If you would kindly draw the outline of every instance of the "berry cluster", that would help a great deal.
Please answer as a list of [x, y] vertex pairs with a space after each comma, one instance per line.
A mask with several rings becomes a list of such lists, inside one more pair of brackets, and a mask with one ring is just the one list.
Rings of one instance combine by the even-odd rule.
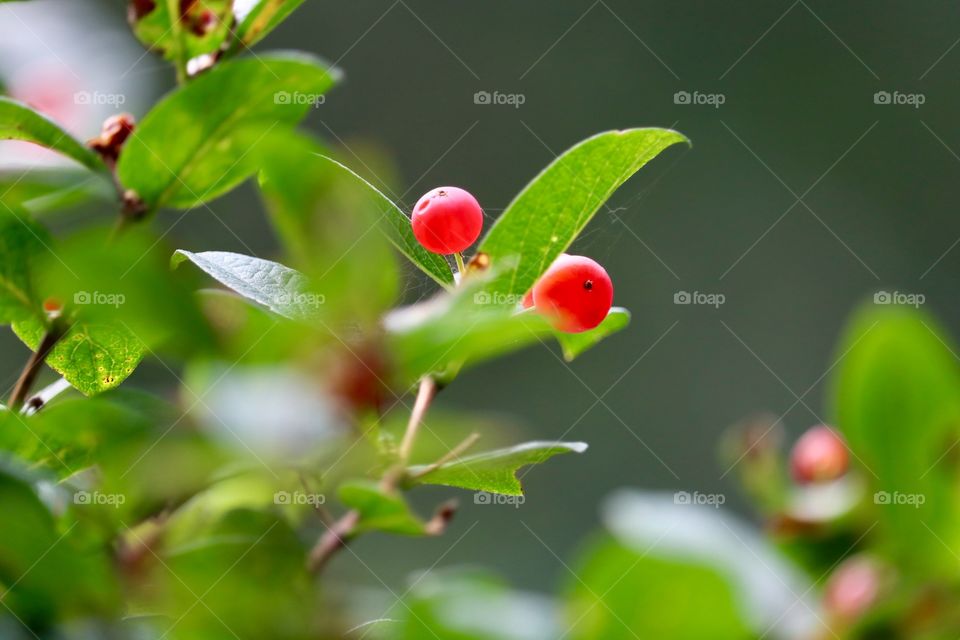
[[[588, 257], [561, 254], [545, 272], [523, 299], [523, 308], [532, 308], [549, 318], [557, 329], [564, 332], [576, 333], [593, 329], [603, 321], [612, 306], [613, 286], [610, 277], [601, 265]], [[411, 215], [413, 234], [423, 247], [432, 252], [445, 255], [455, 254], [462, 266], [461, 253], [476, 241], [482, 229], [483, 212], [477, 200], [468, 191], [455, 187], [440, 187], [430, 191], [418, 200]]]

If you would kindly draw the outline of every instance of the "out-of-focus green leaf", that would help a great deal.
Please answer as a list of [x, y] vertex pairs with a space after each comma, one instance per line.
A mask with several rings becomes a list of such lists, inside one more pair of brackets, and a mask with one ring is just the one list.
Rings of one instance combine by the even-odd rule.
[[298, 7], [303, 4], [304, 0], [261, 0], [243, 17], [235, 32], [235, 37], [238, 44], [248, 47], [258, 42], [278, 26]]
[[515, 474], [519, 469], [529, 465], [542, 463], [556, 455], [573, 452], [580, 453], [586, 451], [588, 444], [581, 442], [550, 442], [534, 441], [511, 447], [468, 456], [446, 463], [429, 472], [423, 473], [428, 467], [423, 466], [413, 467], [408, 470], [413, 477], [412, 484], [437, 484], [506, 495], [523, 495], [522, 485]]
[[186, 3], [179, 0], [152, 0], [149, 11], [140, 15], [136, 7], [147, 3], [135, 1], [130, 16], [134, 33], [147, 49], [161, 54], [167, 59], [183, 68], [188, 60], [200, 55], [214, 53], [219, 49], [230, 32], [232, 18], [232, 0], [195, 0]]
[[67, 320], [91, 326], [89, 331], [78, 329], [74, 335], [88, 334], [94, 342], [113, 343], [121, 349], [121, 360], [134, 351], [147, 350], [172, 354], [193, 356], [211, 351], [215, 337], [198, 307], [190, 281], [199, 280], [199, 274], [189, 271], [174, 274], [169, 267], [170, 249], [146, 227], [126, 230], [120, 242], [113, 239], [110, 230], [101, 228], [88, 229], [69, 237], [44, 254], [36, 269], [37, 288], [42, 299], [53, 298], [61, 303]]
[[324, 150], [309, 138], [298, 136], [274, 136], [281, 148], [270, 152], [260, 175], [260, 187], [272, 221], [295, 267], [305, 271], [328, 295], [330, 316], [356, 323], [375, 321], [384, 310], [394, 303], [398, 289], [398, 269], [388, 238], [381, 232], [386, 224], [381, 201], [368, 185], [340, 166], [319, 154]]
[[[62, 375], [74, 387], [88, 397], [117, 387], [132, 373], [144, 355], [143, 342], [122, 324], [78, 322], [72, 325], [66, 334], [51, 350], [45, 361], [53, 369]], [[13, 323], [13, 330], [20, 339], [35, 352], [47, 330], [46, 325], [33, 318]]]
[[516, 259], [515, 267], [502, 272], [490, 285], [490, 289], [505, 298], [524, 294], [560, 253], [569, 246], [598, 210], [622, 183], [667, 147], [682, 142], [690, 142], [682, 134], [668, 129], [646, 128], [601, 133], [578, 144], [557, 158], [514, 199], [480, 243], [479, 251], [488, 254], [495, 269], [503, 259]]
[[[166, 612], [176, 623], [170, 634], [175, 638], [216, 638], [237, 636], [247, 638], [298, 638], [317, 637], [316, 594], [305, 568], [306, 549], [296, 534], [284, 520], [269, 512], [237, 509], [228, 512], [191, 540], [159, 551], [164, 562], [155, 562], [143, 596], [145, 609]], [[199, 594], [203, 594], [203, 606], [195, 606]]]
[[371, 199], [381, 214], [383, 223], [381, 226], [394, 246], [416, 266], [441, 285], [449, 287], [453, 285], [453, 277], [449, 264], [442, 256], [426, 251], [413, 235], [410, 218], [394, 203], [375, 187], [344, 165], [330, 158], [320, 157], [321, 162], [326, 163], [334, 172], [339, 172], [367, 190]]
[[613, 307], [600, 325], [591, 330], [579, 333], [573, 333], [555, 332], [555, 337], [562, 347], [565, 360], [569, 362], [594, 346], [607, 337], [626, 328], [630, 321], [630, 311], [620, 307]]
[[45, 116], [38, 113], [26, 105], [6, 97], [0, 96], [0, 139], [11, 139], [27, 141], [43, 146], [58, 152], [97, 172], [108, 172], [98, 155]]
[[33, 216], [54, 217], [69, 211], [79, 205], [93, 201], [104, 202], [114, 202], [116, 198], [116, 191], [109, 181], [94, 175], [83, 169], [43, 169], [29, 167], [21, 170], [9, 171], [0, 171], [0, 193], [4, 193], [3, 201], [9, 205], [15, 203], [21, 206]]
[[946, 456], [960, 432], [960, 371], [953, 351], [932, 319], [919, 312], [903, 307], [878, 307], [871, 305], [856, 314], [839, 345], [842, 356], [834, 388], [836, 420], [854, 454], [852, 462], [863, 467], [863, 475], [875, 493], [873, 512], [882, 525], [887, 550], [912, 571], [947, 572], [954, 562], [952, 554], [937, 538], [951, 546], [960, 540], [960, 518], [957, 511], [956, 463]]
[[513, 590], [501, 579], [482, 569], [438, 568], [412, 578], [413, 583], [402, 603], [398, 603], [380, 616], [383, 620], [375, 629], [381, 633], [371, 636], [393, 640], [418, 640], [437, 637], [448, 640], [553, 640], [565, 636], [556, 604], [546, 596]]
[[52, 621], [78, 615], [89, 616], [108, 615], [116, 614], [118, 593], [109, 562], [103, 550], [85, 545], [79, 531], [72, 527], [64, 531], [59, 530], [50, 512], [39, 500], [35, 490], [22, 475], [5, 462], [0, 472], [0, 503], [3, 507], [0, 519], [3, 535], [0, 539], [0, 581], [4, 586], [4, 605], [6, 610], [13, 611], [21, 622], [40, 628], [51, 625]]
[[286, 318], [297, 320], [308, 320], [320, 316], [320, 307], [325, 303], [325, 295], [313, 291], [307, 277], [293, 269], [272, 261], [230, 252], [211, 251], [198, 253], [178, 249], [172, 259], [172, 265], [177, 266], [186, 259], [228, 288]]
[[356, 480], [342, 484], [338, 490], [340, 501], [346, 506], [359, 512], [360, 518], [354, 531], [357, 534], [368, 531], [379, 531], [403, 535], [417, 536], [426, 534], [425, 524], [412, 512], [402, 495], [385, 491], [376, 482], [367, 480]]
[[291, 127], [304, 117], [315, 99], [331, 87], [341, 74], [315, 57], [291, 53], [268, 53], [256, 57], [233, 60], [223, 63], [167, 96], [147, 114], [123, 149], [117, 168], [119, 178], [124, 186], [135, 191], [148, 206], [154, 208], [165, 205], [190, 208], [225, 193], [256, 171], [262, 161], [257, 146], [274, 131]]
[[16, 321], [40, 316], [42, 300], [37, 295], [33, 271], [39, 255], [45, 251], [50, 242], [49, 236], [44, 228], [34, 222], [21, 210], [12, 208], [0, 200], [0, 325]]
[[596, 538], [573, 569], [579, 579], [571, 582], [567, 592], [567, 624], [572, 638], [675, 638], [692, 640], [706, 637], [736, 640], [755, 637], [812, 638], [825, 631], [819, 606], [808, 578], [753, 529], [718, 508], [724, 495], [681, 492], [672, 495], [620, 490], [603, 503], [602, 518], [608, 532]]

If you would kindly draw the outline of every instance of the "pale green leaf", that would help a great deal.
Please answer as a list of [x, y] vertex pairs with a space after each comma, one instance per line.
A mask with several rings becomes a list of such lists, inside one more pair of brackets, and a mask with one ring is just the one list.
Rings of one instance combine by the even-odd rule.
[[405, 535], [426, 535], [425, 524], [411, 511], [409, 506], [401, 495], [383, 490], [376, 482], [367, 480], [348, 481], [340, 486], [338, 493], [341, 502], [346, 506], [359, 512], [360, 518], [353, 534], [369, 531], [377, 531]]
[[508, 495], [523, 495], [522, 485], [515, 474], [519, 469], [529, 465], [542, 463], [556, 455], [573, 452], [578, 453], [584, 452], [588, 445], [582, 442], [560, 442], [534, 441], [515, 446], [460, 458], [442, 465], [425, 473], [427, 466], [412, 467], [408, 470], [413, 479], [412, 484], [435, 484]]
[[305, 0], [260, 0], [243, 18], [236, 30], [235, 35], [238, 44], [248, 47], [258, 42], [278, 26], [296, 9], [302, 4]]
[[308, 279], [297, 271], [271, 261], [235, 253], [214, 251], [195, 253], [178, 249], [171, 260], [174, 267], [187, 259], [226, 287], [282, 316], [292, 319], [307, 319], [319, 316], [319, 308], [325, 302], [324, 295], [311, 291]]

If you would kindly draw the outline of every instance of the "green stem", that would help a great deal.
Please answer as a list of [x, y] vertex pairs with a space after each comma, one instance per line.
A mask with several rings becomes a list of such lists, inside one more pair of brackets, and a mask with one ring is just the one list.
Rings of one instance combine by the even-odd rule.
[[460, 274], [461, 278], [464, 276], [466, 270], [465, 263], [461, 252], [457, 252], [454, 254], [458, 269], [458, 273]]

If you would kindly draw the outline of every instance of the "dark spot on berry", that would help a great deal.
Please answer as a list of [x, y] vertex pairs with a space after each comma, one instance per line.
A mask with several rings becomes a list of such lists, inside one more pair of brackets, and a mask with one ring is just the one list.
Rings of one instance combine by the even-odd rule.
[[586, 280], [583, 285], [584, 289], [588, 291], [592, 290], [593, 288], [593, 284], [592, 280]]
[[445, 192], [447, 191], [441, 190], [436, 194], [440, 197], [446, 197], [447, 193]]

